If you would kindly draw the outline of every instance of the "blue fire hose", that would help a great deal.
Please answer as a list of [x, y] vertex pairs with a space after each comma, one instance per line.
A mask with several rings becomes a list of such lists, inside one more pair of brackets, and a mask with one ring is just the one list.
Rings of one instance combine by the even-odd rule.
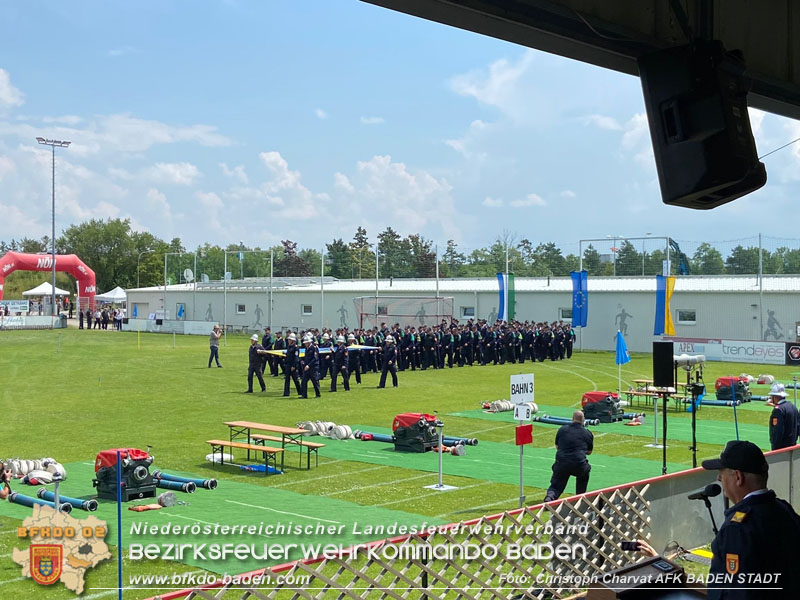
[[198, 487], [211, 490], [216, 489], [218, 483], [216, 479], [209, 479], [187, 478], [166, 473], [162, 471], [155, 471], [152, 476], [157, 479], [176, 482], [189, 483], [193, 483]]
[[[98, 503], [95, 499], [83, 500], [60, 495], [59, 496], [59, 502], [67, 503], [76, 508], [88, 511], [96, 511], [98, 507]], [[52, 492], [44, 488], [40, 488], [37, 492], [38, 497], [43, 500], [53, 502], [55, 498], [55, 494]]]
[[[55, 504], [53, 502], [27, 496], [21, 494], [17, 492], [11, 492], [8, 497], [8, 501], [14, 503], [30, 507], [37, 505], [44, 505], [52, 507], [50, 508], [55, 508]], [[72, 510], [72, 505], [67, 503], [60, 503], [60, 512], [69, 514]]]
[[195, 492], [197, 486], [192, 482], [185, 482], [169, 481], [162, 479], [158, 479], [156, 482], [156, 486], [160, 488], [189, 493]]

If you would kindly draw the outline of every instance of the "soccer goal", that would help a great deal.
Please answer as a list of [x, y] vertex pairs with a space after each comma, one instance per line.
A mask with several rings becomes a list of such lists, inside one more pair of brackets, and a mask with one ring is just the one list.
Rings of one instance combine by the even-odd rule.
[[426, 325], [430, 326], [440, 324], [442, 320], [450, 322], [453, 316], [453, 297], [412, 297], [390, 296], [383, 297], [365, 296], [354, 299], [355, 310], [359, 317], [359, 328], [366, 328], [379, 327], [384, 322], [388, 327], [398, 322], [401, 327]]

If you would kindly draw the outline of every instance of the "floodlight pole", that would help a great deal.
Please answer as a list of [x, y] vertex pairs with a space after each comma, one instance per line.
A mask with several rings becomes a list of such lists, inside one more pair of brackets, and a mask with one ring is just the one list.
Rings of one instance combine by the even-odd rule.
[[375, 244], [376, 275], [375, 284], [375, 324], [377, 327], [378, 320], [379, 306], [378, 308], [379, 288], [379, 246], [377, 241]]
[[52, 161], [52, 232], [51, 239], [52, 279], [51, 302], [51, 316], [55, 317], [56, 297], [56, 266], [55, 243], [55, 147], [67, 148], [72, 143], [69, 141], [53, 140], [37, 137], [36, 139], [39, 144], [46, 145], [51, 147]]

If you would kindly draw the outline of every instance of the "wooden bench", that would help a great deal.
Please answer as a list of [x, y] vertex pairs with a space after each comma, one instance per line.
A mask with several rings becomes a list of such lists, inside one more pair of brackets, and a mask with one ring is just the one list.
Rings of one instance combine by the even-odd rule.
[[269, 474], [270, 459], [273, 463], [273, 467], [277, 472], [277, 454], [283, 455], [284, 449], [269, 447], [262, 444], [252, 444], [232, 441], [218, 440], [208, 440], [206, 443], [210, 444], [212, 448], [212, 454], [215, 454], [219, 449], [220, 455], [220, 465], [224, 464], [224, 448], [235, 448], [248, 450], [248, 456], [250, 450], [263, 453], [265, 462], [265, 475]]
[[[310, 469], [310, 455], [312, 451], [315, 453], [315, 462], [318, 467], [318, 450], [326, 445], [322, 443], [305, 441], [296, 439], [286, 439], [285, 443], [297, 445], [301, 447], [300, 454], [300, 467], [302, 464], [302, 448], [307, 448], [307, 468]], [[263, 445], [266, 441], [284, 442], [284, 438], [280, 437], [261, 434], [251, 434], [250, 438], [256, 441], [257, 446], [260, 441]]]
[[[640, 399], [644, 399], [646, 404], [649, 405], [661, 396], [655, 391], [633, 390], [628, 390], [624, 392], [630, 404], [635, 397], [638, 407]], [[685, 403], [687, 396], [680, 394], [670, 394], [670, 399], [674, 400], [676, 411], [681, 411], [681, 404]]]

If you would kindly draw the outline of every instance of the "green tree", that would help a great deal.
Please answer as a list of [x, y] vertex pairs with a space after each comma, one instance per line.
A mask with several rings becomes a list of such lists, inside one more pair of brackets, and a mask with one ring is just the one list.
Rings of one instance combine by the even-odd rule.
[[552, 241], [547, 243], [540, 243], [536, 248], [534, 252], [535, 259], [534, 263], [537, 276], [564, 276], [568, 274], [566, 263], [561, 251]]
[[366, 230], [359, 226], [353, 240], [350, 244], [351, 255], [353, 263], [353, 278], [375, 278], [375, 257], [369, 243]]
[[754, 274], [758, 272], [759, 262], [759, 247], [751, 247], [745, 248], [740, 245], [736, 245], [726, 260], [726, 272], [729, 274]]
[[702, 242], [696, 250], [692, 258], [692, 273], [700, 275], [719, 275], [724, 273], [725, 265], [721, 253], [708, 242]]
[[312, 248], [301, 250], [297, 255], [309, 265], [310, 272], [309, 274], [313, 276], [321, 276], [321, 266], [322, 256], [321, 252]]
[[411, 260], [414, 277], [423, 278], [435, 277], [436, 273], [436, 254], [433, 249], [433, 245], [431, 241], [424, 238], [418, 234], [414, 234], [408, 236], [406, 241], [410, 249]]
[[133, 287], [136, 283], [135, 263], [136, 259], [129, 220], [111, 219], [106, 220], [93, 219], [78, 225], [74, 225], [67, 229], [57, 243], [58, 247], [63, 248], [64, 253], [74, 253], [95, 271], [98, 291], [104, 292], [118, 285], [124, 288]]
[[616, 276], [634, 276], [642, 274], [642, 256], [635, 248], [632, 243], [627, 240], [623, 240], [616, 254]]
[[593, 246], [594, 245], [590, 244], [583, 252], [583, 269], [585, 269], [590, 276], [596, 276], [601, 274], [601, 261], [599, 253]]
[[353, 278], [351, 248], [340, 238], [334, 239], [332, 243], [326, 244], [327, 254], [328, 261], [326, 265], [326, 271], [330, 276], [342, 279]]
[[772, 255], [773, 261], [775, 264], [775, 270], [772, 272], [783, 274], [800, 274], [800, 250], [796, 249], [790, 249], [784, 246], [777, 249]]
[[282, 255], [275, 266], [275, 275], [287, 277], [307, 276], [311, 276], [311, 267], [297, 252], [297, 243], [290, 240], [282, 240]]
[[447, 246], [442, 258], [440, 269], [443, 275], [449, 277], [458, 277], [462, 276], [462, 271], [467, 257], [462, 253], [458, 251], [457, 244], [451, 239], [447, 241]]

